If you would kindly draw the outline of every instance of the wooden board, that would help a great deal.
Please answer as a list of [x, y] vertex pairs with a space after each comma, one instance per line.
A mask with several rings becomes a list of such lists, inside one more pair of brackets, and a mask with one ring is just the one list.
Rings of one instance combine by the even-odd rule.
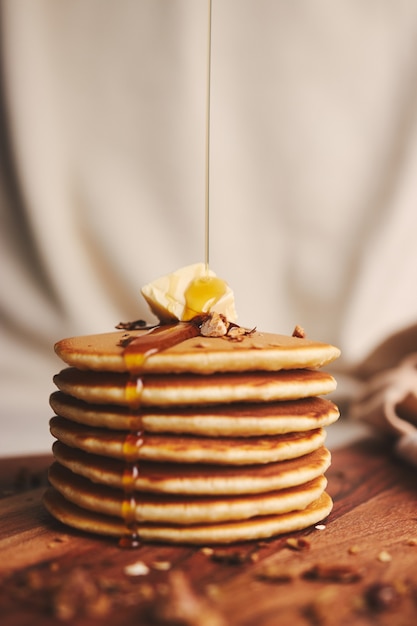
[[[332, 465], [327, 473], [330, 493], [334, 499], [334, 509], [322, 530], [316, 528], [265, 542], [257, 542], [213, 550], [159, 545], [145, 545], [136, 550], [122, 550], [112, 541], [84, 535], [66, 528], [50, 518], [40, 502], [45, 482], [45, 469], [50, 463], [50, 457], [35, 457], [24, 459], [0, 459], [0, 617], [1, 626], [14, 626], [38, 623], [47, 626], [69, 623], [84, 626], [107, 624], [185, 626], [297, 626], [386, 625], [415, 626], [417, 620], [417, 472], [392, 458], [390, 452], [374, 443], [363, 442], [334, 452]], [[139, 562], [150, 571], [142, 575], [130, 575], [126, 567]]]

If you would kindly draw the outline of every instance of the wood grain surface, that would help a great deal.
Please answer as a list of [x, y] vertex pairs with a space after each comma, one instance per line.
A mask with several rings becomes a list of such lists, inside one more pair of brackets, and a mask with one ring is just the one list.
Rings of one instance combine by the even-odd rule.
[[199, 548], [145, 544], [137, 550], [122, 550], [113, 541], [81, 534], [64, 527], [49, 517], [41, 502], [51, 457], [31, 457], [24, 459], [0, 459], [0, 622], [2, 626], [14, 626], [30, 624], [92, 626], [113, 623], [120, 625], [205, 626], [331, 626], [346, 625], [415, 626], [417, 620], [417, 471], [404, 465], [379, 444], [366, 441], [334, 452], [332, 465], [327, 474], [334, 508], [323, 529], [316, 528], [264, 542], [255, 542], [223, 548]]

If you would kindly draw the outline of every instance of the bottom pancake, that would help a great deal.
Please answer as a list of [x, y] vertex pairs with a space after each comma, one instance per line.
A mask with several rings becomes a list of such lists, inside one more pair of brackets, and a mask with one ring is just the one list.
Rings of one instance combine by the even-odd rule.
[[[270, 515], [238, 521], [209, 524], [197, 524], [182, 526], [141, 522], [134, 528], [139, 540], [181, 544], [223, 544], [262, 539], [304, 529], [321, 521], [328, 516], [331, 511], [333, 504], [329, 495], [325, 492], [303, 510], [289, 512], [277, 515]], [[44, 495], [44, 503], [51, 515], [63, 523], [76, 529], [96, 534], [117, 537], [122, 537], [132, 533], [122, 520], [113, 516], [108, 516], [95, 512], [86, 510], [68, 501], [57, 491], [51, 486]]]

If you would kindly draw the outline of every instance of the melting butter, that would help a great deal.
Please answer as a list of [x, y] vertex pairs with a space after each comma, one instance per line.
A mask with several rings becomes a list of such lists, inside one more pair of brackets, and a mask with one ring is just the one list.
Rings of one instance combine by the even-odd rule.
[[141, 292], [153, 312], [163, 324], [175, 321], [188, 321], [202, 313], [216, 312], [224, 315], [229, 322], [236, 322], [237, 317], [235, 309], [233, 292], [225, 281], [217, 277], [214, 272], [207, 268], [204, 263], [192, 264], [154, 281], [143, 287]]

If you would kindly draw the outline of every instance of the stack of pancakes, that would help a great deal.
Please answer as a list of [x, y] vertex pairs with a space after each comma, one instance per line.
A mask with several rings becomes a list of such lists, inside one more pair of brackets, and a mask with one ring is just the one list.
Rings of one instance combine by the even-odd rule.
[[51, 395], [51, 406], [56, 414], [51, 421], [55, 461], [50, 470], [50, 486], [44, 498], [48, 511], [65, 524], [90, 532], [122, 538], [128, 546], [144, 540], [195, 544], [226, 543], [264, 538], [305, 528], [324, 519], [332, 508], [324, 474], [330, 463], [330, 452], [324, 447], [326, 426], [338, 420], [339, 410], [330, 400], [320, 397], [336, 389], [334, 377], [319, 369], [339, 356], [339, 350], [330, 345], [299, 338], [251, 331], [235, 340], [230, 337], [202, 337], [195, 331], [180, 335], [191, 326], [182, 323], [153, 330], [133, 330], [61, 340], [56, 346], [57, 355], [69, 366], [53, 378], [59, 390]]

